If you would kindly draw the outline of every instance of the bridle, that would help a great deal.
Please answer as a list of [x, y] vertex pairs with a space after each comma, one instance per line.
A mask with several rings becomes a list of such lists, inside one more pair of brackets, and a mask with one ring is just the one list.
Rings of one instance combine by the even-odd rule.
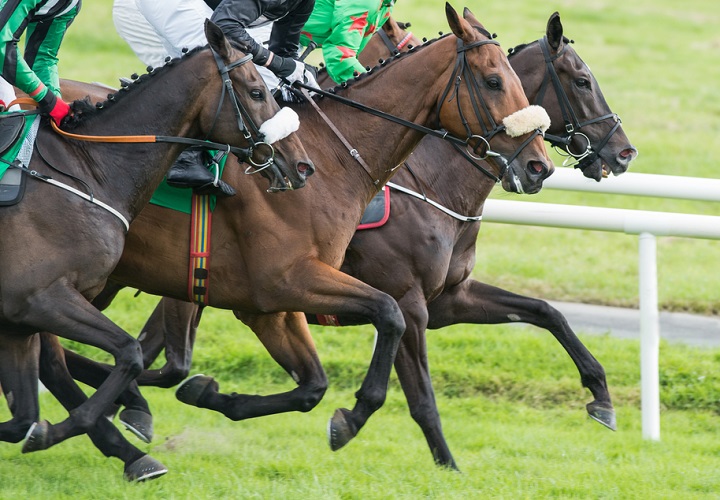
[[[565, 166], [572, 165], [583, 170], [597, 160], [601, 151], [621, 125], [621, 121], [618, 115], [614, 113], [610, 113], [582, 122], [578, 118], [554, 68], [553, 62], [564, 54], [568, 46], [566, 45], [554, 56], [550, 54], [547, 37], [537, 40], [545, 59], [546, 72], [535, 100], [535, 104], [541, 105], [549, 83], [553, 85], [564, 122], [565, 134], [560, 137], [545, 133], [545, 139], [550, 142], [559, 154], [568, 157], [563, 164]], [[582, 128], [609, 119], [614, 120], [614, 124], [610, 130], [594, 147], [588, 136], [580, 131]], [[582, 138], [587, 145], [584, 151], [578, 152], [571, 151], [571, 143], [576, 136]]]
[[409, 31], [406, 34], [397, 44], [392, 41], [384, 29], [379, 29], [376, 33], [381, 39], [386, 47], [389, 51], [391, 56], [399, 54], [402, 49], [408, 45], [413, 36], [413, 33]]
[[[454, 86], [449, 102], [455, 98], [461, 120], [467, 134], [465, 142], [466, 147], [464, 151], [459, 148], [457, 144], [453, 143], [454, 148], [464, 156], [474, 166], [497, 183], [505, 176], [509, 166], [522, 151], [526, 147], [539, 135], [543, 136], [543, 132], [537, 129], [507, 158], [491, 149], [489, 142], [498, 134], [506, 130], [504, 125], [496, 123], [492, 116], [480, 90], [480, 85], [467, 64], [466, 51], [479, 46], [490, 44], [500, 46], [491, 34], [479, 28], [474, 27], [490, 39], [481, 40], [465, 45], [462, 39], [458, 38], [457, 43], [457, 57], [451, 78], [438, 104], [437, 115], [439, 120], [441, 105]], [[483, 131], [482, 135], [473, 134], [463, 113], [458, 97], [459, 86], [464, 78], [472, 106], [476, 117]], [[499, 168], [499, 174], [496, 176], [480, 165], [470, 160], [481, 160], [494, 161]], [[514, 182], [518, 187], [520, 184], [516, 174], [512, 173]], [[477, 141], [474, 147], [469, 144], [472, 139]], [[473, 147], [471, 152], [467, 147]], [[484, 115], [487, 120], [482, 120]], [[481, 154], [477, 151], [481, 149]]]
[[[230, 100], [234, 110], [238, 127], [249, 146], [245, 148], [218, 143], [202, 139], [172, 136], [137, 135], [119, 136], [99, 136], [76, 134], [64, 131], [57, 126], [54, 121], [50, 120], [52, 127], [58, 134], [71, 139], [92, 142], [117, 143], [177, 143], [204, 149], [218, 151], [213, 160], [218, 163], [229, 153], [234, 154], [242, 162], [248, 162], [251, 166], [244, 172], [249, 173], [259, 172], [274, 164], [274, 149], [272, 145], [264, 142], [264, 137], [243, 105], [238, 99], [232, 81], [229, 77], [230, 71], [252, 60], [252, 55], [247, 55], [226, 66], [216, 52], [211, 48], [212, 53], [223, 81], [221, 98], [211, 127], [206, 137], [211, 134], [218, 120], [226, 94], [230, 96]], [[260, 148], [269, 148], [269, 152], [265, 157], [265, 161], [257, 162], [251, 157]], [[19, 99], [15, 102], [36, 104], [33, 100]], [[246, 124], [248, 124], [258, 139], [253, 138]], [[102, 103], [97, 105], [102, 108]]]
[[[491, 35], [480, 28], [474, 27], [489, 39], [479, 40], [466, 45], [462, 39], [457, 39], [457, 55], [454, 68], [450, 79], [438, 102], [436, 113], [439, 122], [440, 112], [446, 98], [450, 95], [448, 102], [456, 100], [460, 116], [467, 135], [465, 139], [451, 135], [448, 131], [431, 129], [403, 119], [338, 95], [331, 90], [326, 92], [297, 81], [293, 84], [315, 93], [368, 113], [450, 142], [459, 152], [479, 170], [497, 183], [504, 177], [510, 164], [535, 137], [544, 133], [538, 129], [533, 132], [507, 160], [502, 154], [492, 150], [489, 143], [496, 134], [505, 131], [505, 126], [495, 122], [481, 93], [479, 84], [467, 63], [466, 51], [485, 45], [500, 45], [497, 41], [493, 40]], [[473, 134], [459, 102], [458, 92], [463, 79], [465, 81], [476, 118], [483, 130], [482, 135]], [[494, 174], [474, 160], [495, 160], [499, 168], [499, 176]], [[519, 183], [518, 177], [513, 174], [515, 184]], [[475, 148], [469, 143], [476, 140]], [[347, 82], [340, 87], [347, 87]]]
[[[213, 130], [219, 117], [226, 94], [228, 95], [234, 111], [238, 127], [246, 141], [250, 144], [251, 154], [246, 160], [250, 165], [245, 171], [246, 174], [256, 173], [261, 171], [273, 164], [275, 152], [273, 146], [265, 141], [264, 133], [262, 134], [247, 110], [238, 99], [237, 94], [229, 74], [234, 68], [241, 66], [252, 60], [252, 55], [249, 54], [225, 66], [219, 55], [211, 48], [212, 53], [223, 81], [223, 91], [218, 105], [213, 123], [205, 137], [209, 137]], [[269, 151], [264, 162], [257, 163], [252, 159], [253, 153], [257, 152], [258, 147], [268, 148]], [[257, 139], [253, 139], [246, 122], [254, 133]]]

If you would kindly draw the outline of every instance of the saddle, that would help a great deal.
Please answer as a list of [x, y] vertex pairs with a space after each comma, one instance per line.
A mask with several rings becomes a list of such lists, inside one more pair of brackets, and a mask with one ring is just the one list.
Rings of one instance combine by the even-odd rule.
[[[11, 113], [6, 115], [0, 115], [0, 156], [4, 155], [23, 138], [23, 132], [26, 122], [24, 114], [18, 113]], [[0, 179], [0, 206], [6, 206], [13, 205], [20, 201], [24, 193], [25, 187], [25, 176], [22, 175], [22, 171], [16, 168], [8, 168]]]

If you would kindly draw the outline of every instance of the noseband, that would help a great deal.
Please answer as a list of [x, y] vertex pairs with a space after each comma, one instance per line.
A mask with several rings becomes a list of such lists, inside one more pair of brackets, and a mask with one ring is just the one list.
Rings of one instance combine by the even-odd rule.
[[[542, 102], [549, 82], [551, 82], [555, 91], [563, 119], [566, 133], [562, 136], [555, 136], [547, 133], [545, 137], [560, 154], [569, 158], [562, 165], [567, 166], [574, 160], [574, 167], [583, 170], [597, 160], [602, 149], [621, 125], [621, 120], [617, 114], [611, 113], [582, 122], [578, 118], [561, 83], [553, 64], [555, 60], [561, 57], [565, 52], [567, 45], [555, 55], [551, 56], [546, 36], [538, 40], [543, 54], [546, 66], [546, 72], [535, 101], [538, 106]], [[614, 119], [614, 125], [606, 135], [594, 147], [586, 134], [579, 132], [583, 127], [609, 119]], [[576, 135], [584, 139], [587, 145], [585, 150], [581, 152], [572, 152], [571, 147], [571, 142]]]

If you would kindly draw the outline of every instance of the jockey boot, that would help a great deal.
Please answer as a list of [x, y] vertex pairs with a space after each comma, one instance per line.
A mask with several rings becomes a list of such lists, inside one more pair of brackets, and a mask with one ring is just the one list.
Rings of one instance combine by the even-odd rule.
[[216, 186], [215, 181], [215, 175], [208, 170], [203, 160], [204, 154], [203, 150], [188, 149], [182, 152], [167, 174], [166, 179], [169, 186], [181, 188], [193, 188], [195, 193], [204, 195], [208, 194], [220, 197], [227, 197], [235, 195], [236, 191], [228, 184], [218, 179]]

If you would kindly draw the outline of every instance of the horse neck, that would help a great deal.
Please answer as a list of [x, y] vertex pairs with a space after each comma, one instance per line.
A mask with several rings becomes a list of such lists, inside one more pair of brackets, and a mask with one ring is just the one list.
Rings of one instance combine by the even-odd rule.
[[[402, 57], [361, 77], [343, 89], [337, 89], [336, 94], [410, 122], [431, 128], [436, 126], [436, 104], [445, 86], [438, 83], [449, 77], [454, 60], [448, 60], [435, 66], [420, 64], [425, 50]], [[408, 127], [348, 106], [328, 98], [318, 100], [319, 107], [345, 138], [360, 154], [370, 171], [360, 175], [371, 189], [377, 190], [395, 174], [395, 167], [403, 162], [415, 148], [423, 137], [423, 133]], [[327, 145], [328, 137], [335, 136], [310, 106], [303, 106], [298, 111], [305, 129], [312, 128], [319, 139], [311, 141], [303, 139], [304, 144], [321, 143]], [[438, 50], [443, 43], [455, 44], [454, 38], [436, 41]], [[364, 171], [359, 163], [354, 163], [357, 171]], [[330, 143], [339, 145], [339, 141], [332, 138]]]
[[[115, 102], [105, 103], [104, 107], [78, 125], [71, 133], [98, 136], [117, 135], [121, 136], [136, 135], [199, 137], [199, 130], [195, 124], [202, 92], [207, 83], [187, 63], [166, 70], [156, 76], [152, 76], [135, 88], [120, 92]], [[81, 148], [89, 159], [86, 173], [95, 179], [107, 202], [134, 218], [149, 200], [173, 161], [185, 146], [178, 144], [156, 143], [135, 143], [131, 144], [80, 142], [72, 141], [76, 147]]]

